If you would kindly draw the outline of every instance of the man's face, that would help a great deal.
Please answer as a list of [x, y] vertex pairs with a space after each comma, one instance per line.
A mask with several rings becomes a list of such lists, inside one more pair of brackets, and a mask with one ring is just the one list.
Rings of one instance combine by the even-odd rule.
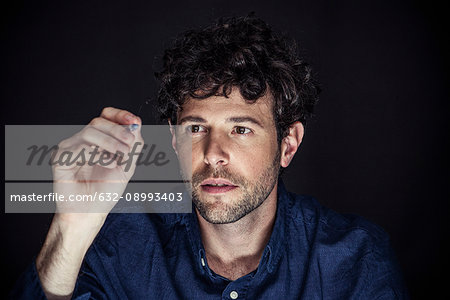
[[203, 218], [212, 224], [223, 224], [235, 222], [255, 209], [265, 200], [272, 191], [277, 181], [280, 164], [280, 155], [272, 109], [273, 102], [269, 93], [252, 104], [246, 102], [235, 87], [229, 97], [215, 96], [202, 100], [190, 99], [183, 105], [183, 109], [178, 116], [178, 124], [182, 134], [189, 134], [192, 139], [192, 179], [191, 190], [194, 204]]

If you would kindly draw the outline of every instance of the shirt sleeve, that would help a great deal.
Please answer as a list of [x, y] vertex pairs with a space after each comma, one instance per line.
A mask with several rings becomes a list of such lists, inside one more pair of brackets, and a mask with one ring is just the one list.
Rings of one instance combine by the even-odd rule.
[[35, 299], [39, 300], [43, 299], [47, 299], [41, 285], [34, 260], [21, 275], [17, 281], [13, 289], [9, 295], [9, 299]]
[[386, 300], [405, 300], [410, 299], [402, 274], [393, 250], [387, 240], [383, 245], [378, 246], [371, 254], [367, 256], [366, 262], [367, 268], [369, 272], [366, 277], [366, 287], [363, 299]]
[[87, 263], [85, 259], [82, 265], [80, 272], [78, 276], [77, 282], [74, 290], [73, 299], [79, 300], [92, 299], [109, 299], [103, 287], [99, 283], [96, 275], [91, 269]]
[[[22, 274], [17, 281], [13, 289], [10, 293], [8, 298], [18, 300], [27, 299], [46, 300], [47, 298], [43, 290], [38, 274], [34, 259], [33, 261]], [[97, 299], [107, 299], [107, 298], [103, 290], [98, 284], [96, 278], [93, 273], [90, 273], [88, 267], [84, 265], [81, 270], [77, 280], [72, 299], [78, 300]]]

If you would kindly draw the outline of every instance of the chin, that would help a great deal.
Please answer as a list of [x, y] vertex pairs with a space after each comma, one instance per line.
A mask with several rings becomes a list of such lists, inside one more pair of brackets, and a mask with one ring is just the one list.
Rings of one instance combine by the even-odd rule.
[[194, 202], [198, 212], [206, 221], [212, 224], [228, 224], [233, 223], [239, 220], [252, 211], [249, 207], [243, 204], [237, 204], [231, 205], [226, 203], [222, 200], [217, 200], [212, 202], [208, 202], [198, 201]]

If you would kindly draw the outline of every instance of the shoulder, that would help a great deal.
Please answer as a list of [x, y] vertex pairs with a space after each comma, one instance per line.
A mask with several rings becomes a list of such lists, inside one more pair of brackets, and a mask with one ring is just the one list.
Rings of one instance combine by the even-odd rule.
[[290, 209], [287, 214], [289, 222], [289, 230], [291, 238], [298, 243], [309, 249], [311, 258], [325, 265], [330, 266], [329, 271], [345, 274], [355, 274], [371, 276], [382, 276], [382, 272], [398, 272], [396, 259], [390, 243], [389, 235], [379, 226], [360, 216], [347, 214], [342, 214], [325, 207], [312, 197], [290, 194]]
[[294, 226], [300, 226], [305, 229], [307, 234], [313, 235], [317, 242], [329, 243], [339, 241], [344, 244], [349, 243], [354, 246], [362, 244], [368, 249], [375, 250], [375, 246], [386, 246], [389, 240], [389, 236], [383, 228], [376, 224], [360, 216], [351, 214], [342, 214], [335, 211], [322, 205], [314, 198], [310, 196], [289, 193], [289, 204], [288, 217]]
[[335, 287], [339, 286], [341, 282], [352, 282], [355, 288], [366, 294], [367, 298], [376, 299], [379, 295], [388, 294], [396, 295], [394, 299], [406, 297], [407, 293], [404, 287], [402, 275], [390, 242], [388, 234], [379, 226], [360, 216], [345, 214], [341, 214], [323, 206], [316, 200], [309, 196], [297, 195], [290, 193], [289, 198], [290, 208], [287, 213], [291, 237], [299, 243], [306, 243], [305, 247], [309, 252], [310, 262], [320, 269], [320, 273], [331, 279], [330, 284]]

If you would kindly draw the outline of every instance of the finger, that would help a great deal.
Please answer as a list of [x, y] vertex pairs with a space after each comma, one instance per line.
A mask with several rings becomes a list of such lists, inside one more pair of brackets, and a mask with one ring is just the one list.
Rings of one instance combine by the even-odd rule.
[[71, 169], [76, 167], [84, 162], [85, 162], [85, 153], [87, 153], [86, 145], [79, 144], [69, 147], [63, 147], [61, 142], [56, 149], [58, 150], [52, 153], [51, 162], [52, 168], [65, 169]]
[[124, 125], [133, 124], [137, 124], [141, 125], [140, 120], [140, 119], [133, 114], [125, 110], [123, 110], [111, 107], [107, 107], [102, 110], [100, 117], [104, 118], [110, 121], [115, 123]]
[[[125, 173], [130, 177], [131, 177], [135, 170], [137, 161], [139, 158], [142, 152], [144, 145], [144, 141], [142, 137], [141, 129], [141, 125], [135, 129], [137, 130], [131, 132], [136, 136], [136, 139], [131, 147], [131, 151], [129, 154], [125, 156], [123, 161], [126, 161], [126, 164], [119, 164], [122, 168]], [[130, 161], [131, 159], [131, 165], [129, 165]]]
[[119, 125], [104, 118], [99, 117], [93, 119], [88, 125], [102, 132], [111, 136], [125, 144], [127, 144], [130, 148], [133, 143], [136, 137], [130, 130], [129, 126], [133, 126], [135, 125]]
[[[96, 153], [95, 152], [95, 156], [93, 162], [95, 162], [95, 165], [105, 168], [109, 169], [113, 169], [117, 167], [117, 155], [119, 154], [115, 154], [105, 151], [100, 151]], [[96, 179], [103, 179], [101, 178], [93, 178]]]
[[88, 166], [94, 166], [94, 165], [110, 169], [116, 168], [118, 164], [117, 165], [118, 156], [103, 150], [98, 146], [89, 145], [85, 144], [77, 144], [76, 146], [69, 148], [60, 148], [54, 155], [52, 159], [52, 167], [58, 169], [71, 169], [79, 167]]
[[125, 153], [129, 152], [130, 148], [127, 144], [123, 143], [119, 140], [99, 130], [98, 130], [91, 126], [84, 128], [80, 133], [79, 138], [82, 142], [87, 144], [97, 146], [104, 150], [113, 154], [117, 152]]

